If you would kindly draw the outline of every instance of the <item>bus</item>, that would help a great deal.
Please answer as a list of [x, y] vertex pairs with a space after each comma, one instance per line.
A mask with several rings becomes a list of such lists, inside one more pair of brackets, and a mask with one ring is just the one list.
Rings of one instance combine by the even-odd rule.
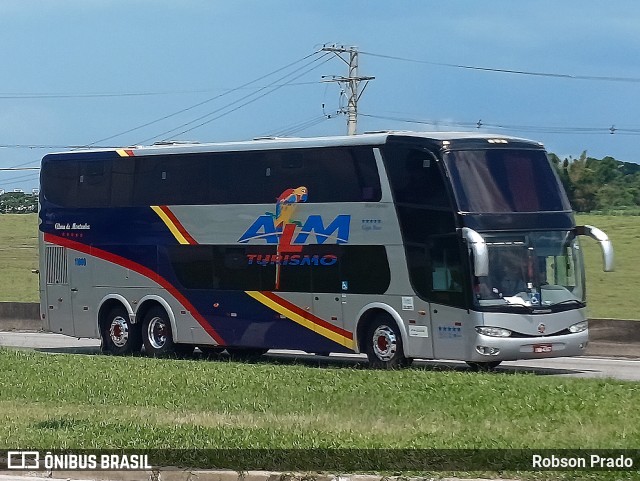
[[541, 143], [511, 137], [462, 133], [389, 132], [302, 139], [276, 138], [212, 144], [177, 143], [48, 154], [42, 159], [39, 220], [41, 317], [46, 330], [75, 337], [100, 339], [104, 351], [118, 355], [140, 352], [160, 356], [199, 350], [240, 357], [261, 355], [271, 348], [321, 354], [364, 353], [375, 368], [400, 368], [415, 359], [461, 360], [478, 369], [491, 368], [506, 360], [582, 355], [588, 344], [585, 279], [579, 236], [590, 236], [601, 245], [605, 272], [613, 269], [613, 251], [608, 236], [594, 226], [576, 226], [571, 206]]

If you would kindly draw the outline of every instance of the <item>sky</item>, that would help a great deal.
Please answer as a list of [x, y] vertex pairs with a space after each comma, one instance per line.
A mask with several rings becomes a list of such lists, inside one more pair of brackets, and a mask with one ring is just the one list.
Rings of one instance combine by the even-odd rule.
[[[148, 144], [163, 140], [214, 142], [245, 140], [269, 135], [310, 136], [343, 135], [347, 133], [346, 116], [337, 113], [347, 105], [339, 83], [326, 81], [333, 76], [348, 76], [347, 65], [334, 54], [321, 51], [324, 44], [358, 47], [359, 75], [376, 77], [364, 88], [358, 104], [358, 133], [377, 130], [457, 131], [466, 130], [504, 134], [537, 140], [561, 157], [578, 157], [585, 149], [591, 157], [612, 156], [619, 160], [640, 163], [640, 4], [637, 0], [533, 0], [525, 1], [503, 0], [382, 0], [1, 0], [0, 5], [0, 168], [36, 168], [44, 154], [83, 146], [114, 147]], [[0, 190], [38, 188], [37, 170], [0, 170]]]

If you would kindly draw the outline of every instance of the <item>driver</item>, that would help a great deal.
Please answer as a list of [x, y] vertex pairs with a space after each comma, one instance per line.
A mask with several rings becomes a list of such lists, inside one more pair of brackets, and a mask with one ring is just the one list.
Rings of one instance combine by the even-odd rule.
[[500, 266], [500, 275], [497, 286], [496, 286], [502, 297], [508, 297], [513, 296], [521, 292], [525, 292], [525, 284], [522, 278], [520, 270], [513, 266], [505, 263]]
[[479, 299], [491, 299], [514, 296], [522, 292], [526, 292], [525, 283], [521, 275], [521, 271], [513, 263], [503, 262], [490, 277], [478, 277], [476, 281], [476, 294]]

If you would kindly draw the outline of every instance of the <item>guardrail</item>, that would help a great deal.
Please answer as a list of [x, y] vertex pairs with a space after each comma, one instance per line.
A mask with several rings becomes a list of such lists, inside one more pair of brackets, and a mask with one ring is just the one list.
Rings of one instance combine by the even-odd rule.
[[0, 302], [0, 330], [22, 330], [37, 331], [42, 329], [42, 322], [40, 319], [40, 309], [38, 303], [2, 302]]

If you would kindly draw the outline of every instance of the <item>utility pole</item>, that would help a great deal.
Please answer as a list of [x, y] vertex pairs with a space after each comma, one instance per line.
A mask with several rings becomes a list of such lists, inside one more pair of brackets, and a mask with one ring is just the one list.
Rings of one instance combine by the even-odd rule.
[[[323, 77], [329, 81], [337, 82], [346, 85], [347, 97], [347, 107], [346, 111], [342, 110], [342, 113], [346, 113], [347, 117], [347, 131], [348, 135], [355, 135], [357, 131], [357, 104], [369, 81], [376, 77], [362, 76], [358, 76], [358, 52], [356, 47], [347, 47], [334, 45], [330, 46], [325, 45], [321, 51], [332, 52], [339, 58], [348, 65], [348, 77], [339, 76]], [[361, 81], [365, 81], [364, 87], [359, 92], [359, 85]], [[348, 61], [343, 56], [343, 54], [348, 54]]]

